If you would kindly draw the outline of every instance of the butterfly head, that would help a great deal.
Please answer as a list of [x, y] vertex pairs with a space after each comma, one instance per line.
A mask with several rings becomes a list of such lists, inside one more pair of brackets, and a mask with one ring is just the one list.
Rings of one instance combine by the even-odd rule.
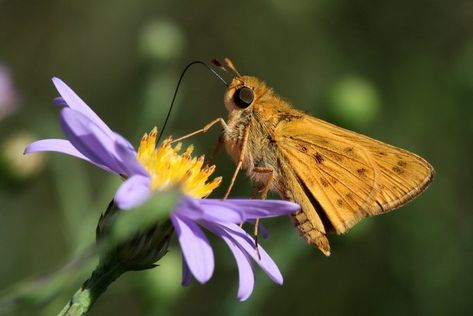
[[236, 111], [249, 110], [255, 102], [256, 98], [255, 91], [255, 87], [251, 83], [252, 77], [244, 76], [239, 76], [234, 78], [228, 87], [226, 91], [224, 96], [224, 100], [225, 106], [229, 112]]
[[242, 76], [233, 63], [229, 58], [225, 58], [223, 64], [216, 60], [212, 60], [212, 64], [232, 76], [232, 78], [225, 91], [224, 100], [225, 106], [230, 113], [237, 111], [251, 111], [254, 105], [264, 95], [271, 90], [261, 81], [255, 77], [251, 76]]

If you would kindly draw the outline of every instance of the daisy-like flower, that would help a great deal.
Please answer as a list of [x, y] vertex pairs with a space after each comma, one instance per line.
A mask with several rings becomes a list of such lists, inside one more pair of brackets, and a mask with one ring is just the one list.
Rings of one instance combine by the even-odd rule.
[[125, 180], [115, 195], [115, 202], [120, 209], [130, 209], [138, 206], [149, 198], [153, 192], [166, 190], [178, 186], [184, 195], [170, 214], [171, 220], [183, 253], [183, 285], [189, 284], [192, 276], [201, 283], [207, 282], [213, 274], [214, 266], [214, 256], [209, 242], [201, 227], [203, 227], [224, 240], [235, 257], [239, 271], [239, 282], [238, 299], [243, 300], [248, 298], [252, 292], [254, 284], [254, 273], [251, 261], [256, 262], [275, 283], [282, 284], [283, 278], [277, 266], [267, 253], [259, 246], [259, 258], [254, 244], [254, 239], [239, 226], [240, 223], [258, 218], [266, 218], [290, 214], [299, 210], [299, 206], [291, 202], [272, 200], [220, 199], [204, 199], [221, 183], [221, 177], [209, 180], [216, 167], [203, 167], [204, 157], [192, 158], [192, 145], [181, 154], [181, 144], [172, 146], [170, 139], [165, 140], [160, 146], [156, 148], [157, 129], [144, 135], [137, 153], [127, 140], [110, 129], [86, 104], [77, 94], [58, 78], [53, 78], [53, 82], [61, 96], [55, 99], [55, 103], [63, 107], [60, 112], [60, 123], [67, 139], [46, 139], [32, 143], [25, 149], [25, 153], [45, 151], [56, 151], [83, 159], [107, 171], [120, 176]]

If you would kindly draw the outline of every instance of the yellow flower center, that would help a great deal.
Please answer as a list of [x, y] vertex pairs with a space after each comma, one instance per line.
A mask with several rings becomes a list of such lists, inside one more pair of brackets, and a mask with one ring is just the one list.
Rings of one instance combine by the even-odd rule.
[[209, 182], [208, 179], [215, 169], [215, 165], [203, 167], [204, 161], [204, 155], [198, 158], [190, 156], [194, 149], [192, 145], [187, 148], [184, 153], [180, 154], [182, 144], [179, 143], [173, 147], [171, 144], [171, 138], [164, 140], [159, 147], [156, 148], [157, 130], [155, 127], [149, 134], [144, 134], [141, 140], [137, 155], [137, 158], [140, 163], [147, 171], [151, 178], [151, 190], [158, 191], [169, 189], [177, 185], [181, 187], [182, 192], [195, 198], [202, 198], [206, 197], [216, 188], [220, 185], [222, 178], [218, 177]]

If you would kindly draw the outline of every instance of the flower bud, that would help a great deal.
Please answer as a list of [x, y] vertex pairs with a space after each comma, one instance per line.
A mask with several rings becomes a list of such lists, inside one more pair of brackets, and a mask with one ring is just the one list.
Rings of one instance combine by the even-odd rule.
[[[143, 231], [137, 233], [131, 238], [121, 243], [117, 246], [113, 246], [106, 256], [101, 258], [102, 261], [111, 259], [116, 261], [122, 265], [127, 271], [134, 271], [150, 269], [155, 267], [157, 262], [166, 254], [173, 231], [173, 227], [170, 220], [166, 219], [155, 224]], [[115, 220], [121, 214], [126, 211], [119, 209], [112, 200], [107, 209], [101, 216], [97, 225], [96, 234], [97, 242], [101, 241], [107, 238]]]
[[20, 131], [16, 131], [9, 135], [7, 139], [0, 144], [0, 177], [0, 181], [5, 181], [9, 184], [21, 184], [38, 174], [45, 167], [45, 158], [44, 154], [40, 154], [32, 156], [23, 156], [23, 148], [32, 141], [36, 137], [28, 132]]

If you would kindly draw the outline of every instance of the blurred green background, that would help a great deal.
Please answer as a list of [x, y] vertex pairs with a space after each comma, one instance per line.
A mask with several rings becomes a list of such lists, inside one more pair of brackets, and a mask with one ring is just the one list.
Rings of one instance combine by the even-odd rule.
[[[180, 73], [189, 61], [231, 57], [241, 73], [259, 76], [295, 106], [311, 114], [420, 154], [432, 163], [438, 173], [434, 182], [422, 196], [394, 213], [362, 221], [347, 236], [330, 236], [333, 252], [329, 259], [304, 243], [287, 218], [265, 222], [272, 235], [263, 245], [277, 261], [286, 280], [280, 288], [258, 270], [255, 292], [247, 302], [236, 301], [238, 272], [230, 252], [220, 240], [212, 239], [216, 256], [216, 270], [209, 284], [180, 287], [180, 252], [176, 243], [157, 269], [127, 274], [112, 285], [94, 307], [90, 315], [337, 315], [356, 314], [383, 315], [470, 315], [473, 311], [473, 234], [471, 201], [473, 114], [473, 2], [468, 0], [440, 1], [307, 0], [297, 1], [272, 0], [227, 2], [207, 1], [188, 2], [147, 0], [64, 1], [54, 0], [32, 1], [0, 1], [0, 65], [9, 70], [13, 83], [13, 96], [3, 103], [11, 110], [0, 110], [0, 290], [21, 280], [55, 270], [94, 241], [95, 225], [118, 185], [120, 180], [76, 159], [56, 154], [24, 158], [21, 153], [28, 141], [63, 136], [57, 119], [58, 109], [50, 103], [57, 94], [49, 78], [55, 75], [63, 79], [114, 129], [137, 145], [142, 133], [161, 126]], [[203, 68], [195, 67], [185, 77], [166, 134], [181, 135], [194, 130], [218, 116], [227, 116], [222, 102], [223, 86]], [[55, 315], [81, 283], [79, 279], [69, 282], [59, 296], [39, 305], [28, 304], [14, 315]], [[188, 141], [195, 144], [199, 153], [210, 153], [219, 134], [217, 129]], [[228, 180], [235, 164], [222, 152], [216, 161], [217, 173]], [[252, 186], [244, 176], [239, 177], [234, 195], [249, 195]], [[221, 196], [223, 188], [214, 195]]]

